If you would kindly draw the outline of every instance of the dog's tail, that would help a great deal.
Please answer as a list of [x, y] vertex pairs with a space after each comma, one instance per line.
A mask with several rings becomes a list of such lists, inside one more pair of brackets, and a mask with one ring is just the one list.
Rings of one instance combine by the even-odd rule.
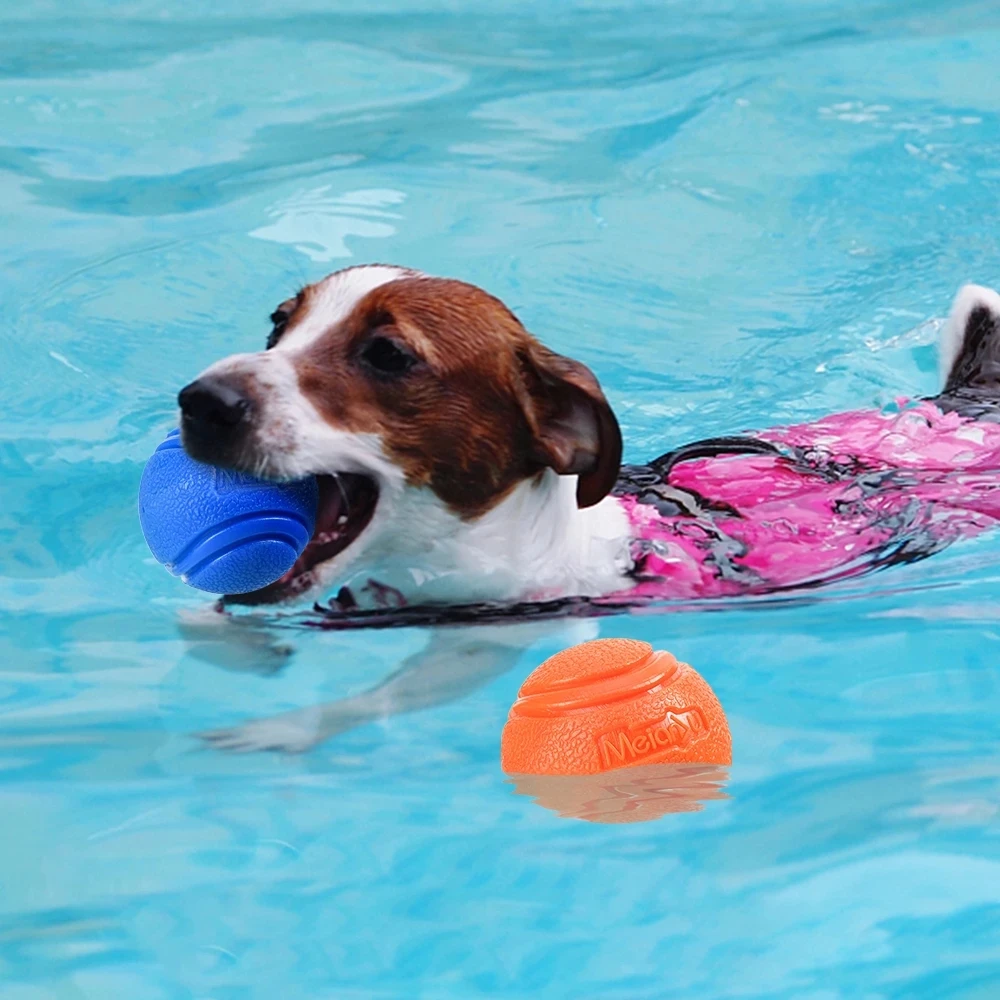
[[1000, 294], [986, 287], [970, 284], [963, 287], [955, 298], [948, 321], [942, 332], [939, 350], [941, 376], [943, 385], [941, 393], [935, 400], [944, 411], [954, 410], [971, 417], [1000, 419]]

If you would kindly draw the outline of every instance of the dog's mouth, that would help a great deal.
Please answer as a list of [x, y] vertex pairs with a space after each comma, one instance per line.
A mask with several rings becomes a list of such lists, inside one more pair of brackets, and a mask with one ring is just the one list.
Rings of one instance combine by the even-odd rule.
[[315, 568], [341, 554], [354, 544], [371, 521], [378, 503], [379, 491], [375, 480], [363, 474], [341, 473], [333, 475], [317, 475], [319, 494], [315, 529], [312, 538], [295, 563], [285, 574], [272, 584], [249, 593], [224, 596], [225, 603], [250, 605], [269, 604], [289, 600], [311, 589], [316, 582]]

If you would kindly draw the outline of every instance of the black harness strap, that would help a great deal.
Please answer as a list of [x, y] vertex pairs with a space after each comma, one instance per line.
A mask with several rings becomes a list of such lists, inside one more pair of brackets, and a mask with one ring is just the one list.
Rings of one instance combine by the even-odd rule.
[[665, 454], [649, 463], [651, 468], [655, 469], [665, 478], [676, 465], [683, 462], [696, 459], [718, 457], [724, 455], [759, 454], [781, 454], [775, 445], [757, 438], [741, 436], [724, 436], [705, 439], [684, 445]]

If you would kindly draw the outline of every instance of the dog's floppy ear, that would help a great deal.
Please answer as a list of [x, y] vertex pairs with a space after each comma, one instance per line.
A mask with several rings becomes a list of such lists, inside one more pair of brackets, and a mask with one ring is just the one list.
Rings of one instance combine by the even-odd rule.
[[585, 365], [551, 351], [535, 341], [518, 355], [526, 394], [522, 404], [534, 438], [534, 460], [562, 475], [578, 474], [577, 502], [580, 509], [595, 505], [610, 492], [615, 483], [620, 469], [622, 442], [618, 422], [594, 375]]

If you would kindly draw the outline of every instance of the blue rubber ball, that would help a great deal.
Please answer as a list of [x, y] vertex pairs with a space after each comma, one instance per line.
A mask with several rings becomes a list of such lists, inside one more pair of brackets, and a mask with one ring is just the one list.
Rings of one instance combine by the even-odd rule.
[[174, 429], [158, 447], [145, 466], [139, 489], [139, 517], [145, 540], [156, 559], [186, 583], [201, 590], [219, 594], [244, 594], [273, 583], [290, 569], [313, 536], [319, 488], [314, 477], [287, 483], [270, 482], [198, 462], [189, 457], [182, 448], [178, 429]]

